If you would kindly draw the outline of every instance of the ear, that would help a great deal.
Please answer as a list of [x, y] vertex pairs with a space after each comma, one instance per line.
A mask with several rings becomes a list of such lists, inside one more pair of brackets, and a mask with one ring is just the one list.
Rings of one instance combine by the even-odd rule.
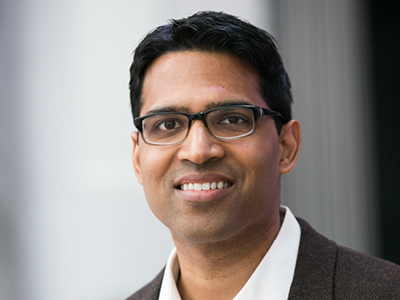
[[136, 176], [139, 183], [143, 185], [142, 181], [140, 165], [139, 152], [139, 146], [138, 142], [139, 136], [139, 132], [134, 131], [131, 133], [131, 137], [133, 142], [133, 149], [132, 158], [134, 170]]
[[290, 172], [296, 164], [298, 157], [301, 145], [301, 134], [300, 125], [297, 120], [292, 120], [287, 123], [283, 125], [281, 133], [279, 137], [280, 145], [280, 153], [279, 170], [281, 174], [285, 174]]

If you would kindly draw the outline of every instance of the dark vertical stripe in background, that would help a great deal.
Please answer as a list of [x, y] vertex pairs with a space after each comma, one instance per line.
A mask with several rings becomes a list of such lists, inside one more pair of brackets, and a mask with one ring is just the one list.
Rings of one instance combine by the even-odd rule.
[[390, 0], [369, 0], [370, 7], [371, 57], [372, 67], [371, 71], [374, 92], [373, 97], [377, 130], [377, 149], [379, 199], [382, 249], [382, 257], [400, 265], [400, 1]]

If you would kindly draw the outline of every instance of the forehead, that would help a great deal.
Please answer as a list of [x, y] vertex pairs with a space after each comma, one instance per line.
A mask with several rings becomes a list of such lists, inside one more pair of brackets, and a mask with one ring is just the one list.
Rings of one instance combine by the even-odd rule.
[[212, 106], [220, 106], [226, 103], [237, 102], [242, 102], [267, 107], [265, 102], [261, 96], [258, 77], [257, 73], [246, 64], [231, 55], [223, 53], [216, 53], [193, 51], [187, 51], [183, 52], [175, 52], [166, 54], [156, 59], [147, 70], [143, 85], [142, 94], [143, 107], [142, 105], [141, 115], [145, 115], [148, 111], [155, 110], [159, 110], [165, 107], [179, 107], [183, 110], [190, 112], [195, 112], [202, 111], [206, 108]]

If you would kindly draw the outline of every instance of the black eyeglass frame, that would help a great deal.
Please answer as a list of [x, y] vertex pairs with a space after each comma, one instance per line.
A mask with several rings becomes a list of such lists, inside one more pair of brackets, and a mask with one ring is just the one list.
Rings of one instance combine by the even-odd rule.
[[[251, 135], [255, 132], [258, 119], [264, 116], [273, 116], [276, 124], [278, 134], [279, 136], [282, 126], [282, 115], [278, 112], [262, 107], [251, 105], [244, 104], [242, 105], [234, 105], [222, 106], [211, 109], [204, 112], [194, 113], [190, 114], [182, 112], [175, 112], [171, 111], [159, 112], [148, 115], [143, 116], [134, 118], [134, 125], [142, 135], [144, 141], [149, 144], [154, 145], [170, 145], [177, 144], [185, 140], [190, 130], [192, 122], [195, 120], [201, 120], [204, 124], [210, 134], [215, 138], [221, 140], [227, 140], [236, 139]], [[209, 128], [206, 118], [207, 114], [217, 110], [226, 109], [233, 109], [235, 108], [248, 108], [252, 110], [254, 118], [254, 127], [252, 131], [246, 134], [234, 137], [221, 137], [215, 136]], [[185, 136], [182, 140], [178, 142], [166, 143], [154, 143], [147, 140], [143, 133], [143, 121], [147, 118], [152, 117], [158, 115], [165, 115], [168, 114], [177, 114], [186, 116], [189, 119], [187, 132]]]

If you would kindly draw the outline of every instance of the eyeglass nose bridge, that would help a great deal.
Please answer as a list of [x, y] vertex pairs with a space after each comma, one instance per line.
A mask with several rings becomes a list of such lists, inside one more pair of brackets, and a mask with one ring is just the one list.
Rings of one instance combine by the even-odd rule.
[[206, 128], [210, 135], [215, 138], [214, 134], [211, 131], [206, 120], [207, 112], [201, 112], [197, 113], [189, 114], [187, 116], [189, 120], [187, 132], [185, 138], [186, 138], [189, 133], [193, 121], [196, 120], [201, 120]]

